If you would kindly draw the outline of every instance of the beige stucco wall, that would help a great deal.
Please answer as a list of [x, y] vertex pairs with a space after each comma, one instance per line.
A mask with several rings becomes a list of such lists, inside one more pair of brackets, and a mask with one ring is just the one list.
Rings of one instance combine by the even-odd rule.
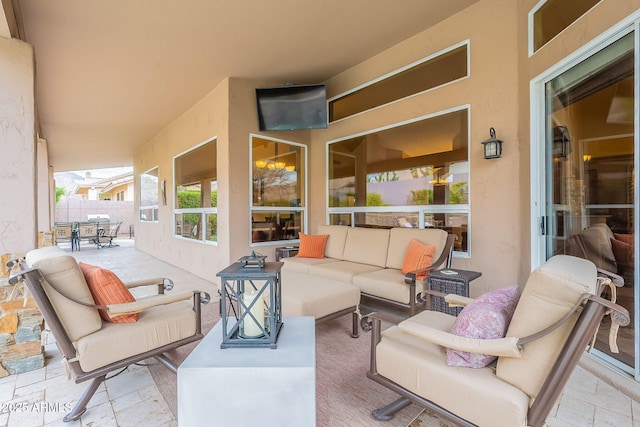
[[23, 252], [34, 248], [37, 244], [38, 219], [36, 206], [37, 187], [34, 97], [34, 58], [31, 46], [18, 40], [0, 37], [0, 82], [0, 121], [0, 180], [3, 184], [0, 188], [0, 199], [2, 203], [0, 219], [0, 253], [12, 253]]
[[[522, 245], [520, 223], [524, 219], [519, 198], [528, 196], [519, 194], [519, 180], [527, 178], [520, 175], [520, 152], [522, 143], [518, 131], [518, 88], [517, 39], [504, 35], [516, 33], [517, 2], [505, 0], [480, 2], [427, 31], [423, 32], [337, 76], [327, 82], [332, 96], [466, 40], [470, 40], [470, 76], [464, 80], [402, 100], [333, 124], [326, 131], [314, 135], [314, 144], [323, 145], [323, 141], [340, 138], [376, 127], [388, 125], [467, 104], [470, 109], [470, 141], [469, 154], [470, 176], [470, 235], [471, 257], [453, 259], [453, 267], [484, 272], [471, 286], [472, 295], [493, 288], [518, 283], [519, 265], [527, 250]], [[501, 159], [484, 160], [481, 141], [488, 139], [491, 126], [495, 128], [498, 137], [504, 141], [504, 153]], [[311, 231], [324, 220], [324, 210], [312, 216]], [[310, 194], [326, 194], [325, 183], [321, 181], [316, 188], [312, 188]], [[324, 163], [324, 151], [318, 155]]]
[[[519, 134], [523, 142], [520, 153], [520, 194], [530, 194], [531, 159], [530, 152], [531, 148], [530, 141], [531, 128], [530, 123], [531, 110], [530, 83], [535, 78], [581, 50], [584, 46], [635, 14], [637, 16], [640, 5], [640, 0], [603, 0], [561, 33], [529, 57], [528, 46], [528, 14], [531, 9], [538, 4], [540, 0], [527, 0], [519, 3], [519, 7], [517, 19], [517, 27], [519, 75], [519, 112], [518, 122]], [[532, 243], [531, 222], [523, 220], [519, 225], [522, 245], [526, 250], [526, 257], [520, 265], [520, 277], [524, 280], [530, 272], [531, 247]], [[520, 209], [528, 218], [532, 208], [532, 203], [530, 197], [522, 197]], [[534, 234], [533, 238], [540, 238]]]
[[[527, 13], [538, 1], [484, 0], [441, 23], [333, 77], [326, 82], [329, 96], [334, 96], [463, 41], [470, 40], [470, 76], [458, 82], [399, 101], [332, 124], [325, 130], [262, 133], [258, 131], [254, 87], [268, 86], [268, 82], [260, 82], [231, 78], [220, 85], [152, 140], [135, 156], [135, 175], [159, 165], [159, 181], [166, 180], [168, 205], [160, 207], [160, 223], [139, 223], [135, 226], [137, 248], [209, 279], [231, 262], [255, 249], [273, 259], [274, 246], [249, 246], [249, 140], [252, 133], [305, 144], [308, 148], [308, 232], [313, 233], [326, 219], [326, 142], [464, 105], [470, 108], [470, 257], [453, 259], [453, 267], [481, 271], [484, 275], [472, 283], [472, 296], [493, 288], [524, 282], [531, 269], [530, 120], [529, 81], [640, 7], [640, 0], [604, 0], [586, 16], [530, 58], [527, 47]], [[216, 135], [218, 139], [218, 247], [173, 238], [172, 207], [173, 200], [172, 161], [174, 156]], [[501, 159], [483, 160], [481, 142], [489, 137], [489, 127], [494, 127], [498, 137], [504, 141], [504, 153]]]

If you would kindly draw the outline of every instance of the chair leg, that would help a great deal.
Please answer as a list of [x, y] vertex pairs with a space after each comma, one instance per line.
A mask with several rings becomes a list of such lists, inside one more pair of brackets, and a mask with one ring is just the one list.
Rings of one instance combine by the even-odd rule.
[[154, 356], [154, 358], [164, 366], [170, 370], [175, 374], [177, 374], [177, 366], [164, 354], [165, 353]]
[[359, 336], [359, 317], [357, 312], [353, 312], [352, 315], [352, 332], [351, 337], [354, 338], [358, 338]]
[[395, 413], [411, 404], [411, 400], [403, 397], [402, 397], [382, 408], [377, 409], [372, 411], [372, 415], [376, 420], [381, 421], [387, 421], [393, 418]]
[[90, 384], [85, 391], [74, 407], [63, 419], [64, 423], [65, 422], [75, 421], [79, 419], [86, 410], [86, 406], [95, 393], [98, 388], [105, 380], [105, 376], [104, 375], [93, 379]]

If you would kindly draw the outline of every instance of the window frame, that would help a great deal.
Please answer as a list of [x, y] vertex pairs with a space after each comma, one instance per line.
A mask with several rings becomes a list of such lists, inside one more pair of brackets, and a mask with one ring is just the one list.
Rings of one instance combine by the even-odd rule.
[[[329, 124], [335, 123], [355, 117], [365, 113], [371, 111], [393, 104], [412, 97], [438, 89], [460, 81], [469, 78], [471, 74], [471, 65], [470, 54], [471, 48], [469, 39], [465, 39], [460, 42], [447, 47], [402, 67], [396, 69], [379, 77], [345, 91], [332, 97], [327, 100], [328, 120]], [[331, 103], [339, 99], [350, 95], [361, 90], [390, 78], [442, 56], [466, 45], [466, 65], [467, 71], [466, 75], [439, 85], [412, 94], [347, 116], [336, 120], [331, 120], [330, 114], [331, 108]]]
[[[137, 187], [138, 195], [138, 221], [146, 223], [159, 223], [159, 204], [160, 200], [159, 179], [159, 166], [155, 166], [150, 168], [138, 175], [139, 182]], [[148, 172], [151, 172], [155, 170], [156, 174], [155, 177], [157, 182], [156, 183], [156, 188], [158, 191], [157, 204], [146, 205], [142, 205], [142, 198], [143, 188], [142, 190], [143, 181], [142, 176], [145, 175], [155, 176]], [[143, 211], [148, 211], [146, 210], [151, 210], [152, 214], [152, 219], [142, 219]]]
[[[217, 146], [218, 139], [217, 135], [209, 138], [172, 157], [172, 168], [174, 193], [173, 210], [173, 237], [181, 240], [217, 246], [218, 240], [206, 240], [206, 227], [200, 227], [199, 234], [200, 238], [188, 238], [178, 233], [177, 219], [178, 215], [191, 214], [196, 214], [200, 215], [200, 224], [205, 224], [209, 215], [218, 215], [218, 206], [212, 207], [184, 208], [177, 208], [178, 193], [177, 189], [176, 170], [176, 160], [181, 157], [202, 147], [209, 143], [214, 142], [216, 145], [215, 149], [216, 153], [216, 163], [217, 161]], [[217, 163], [216, 166], [216, 183], [218, 179], [217, 174]]]
[[557, 1], [555, 0], [541, 0], [528, 12], [528, 55], [530, 57], [547, 45], [584, 16], [586, 15], [599, 4], [603, 0], [597, 0], [595, 4], [589, 8], [583, 13], [575, 18], [574, 20], [569, 23], [556, 34], [538, 47], [535, 46], [535, 32], [536, 28], [535, 21], [535, 16], [545, 5], [551, 1]]
[[[472, 159], [470, 155], [471, 129], [471, 104], [466, 104], [425, 115], [408, 120], [369, 130], [327, 141], [325, 145], [325, 181], [327, 190], [325, 196], [326, 218], [326, 224], [331, 224], [331, 215], [350, 215], [351, 221], [350, 227], [355, 227], [354, 217], [356, 213], [373, 213], [377, 212], [388, 213], [417, 213], [419, 220], [419, 229], [425, 228], [424, 215], [436, 213], [441, 214], [467, 214], [467, 251], [453, 251], [453, 256], [457, 258], [470, 258], [472, 250], [471, 233], [472, 227], [471, 204], [472, 195], [471, 182]], [[330, 172], [329, 162], [330, 154], [330, 145], [338, 142], [363, 136], [437, 117], [451, 113], [458, 112], [467, 110], [467, 135], [469, 144], [467, 144], [468, 180], [468, 195], [466, 204], [413, 205], [391, 206], [376, 206], [330, 207], [330, 184], [329, 186]]]
[[[254, 133], [249, 133], [249, 169], [248, 173], [249, 197], [249, 221], [248, 225], [249, 233], [249, 247], [290, 244], [299, 243], [299, 238], [289, 239], [274, 240], [259, 242], [253, 242], [253, 221], [252, 223], [253, 212], [260, 211], [266, 211], [277, 212], [288, 211], [294, 213], [301, 213], [302, 217], [301, 230], [303, 233], [307, 233], [307, 225], [308, 217], [307, 213], [308, 197], [308, 146], [304, 144]], [[300, 206], [295, 207], [277, 206], [254, 206], [253, 199], [253, 166], [254, 162], [253, 155], [253, 142], [255, 138], [292, 145], [303, 149], [303, 157], [301, 160], [304, 166], [303, 175], [303, 196], [301, 200]]]

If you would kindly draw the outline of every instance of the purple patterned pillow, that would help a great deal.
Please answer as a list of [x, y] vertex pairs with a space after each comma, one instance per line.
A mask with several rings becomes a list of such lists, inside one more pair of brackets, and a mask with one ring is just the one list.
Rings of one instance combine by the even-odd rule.
[[[520, 296], [520, 290], [517, 285], [491, 291], [480, 296], [462, 310], [456, 319], [452, 328], [452, 334], [469, 338], [482, 339], [495, 339], [504, 337]], [[497, 356], [458, 351], [447, 348], [447, 365], [452, 366], [478, 368], [485, 367], [495, 360]]]

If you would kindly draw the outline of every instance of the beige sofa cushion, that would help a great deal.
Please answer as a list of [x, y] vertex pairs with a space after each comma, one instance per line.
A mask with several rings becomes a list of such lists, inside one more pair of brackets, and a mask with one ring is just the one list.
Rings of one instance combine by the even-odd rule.
[[295, 271], [303, 273], [308, 273], [310, 266], [338, 262], [338, 260], [331, 258], [305, 258], [294, 256], [295, 257], [284, 258], [281, 260], [284, 264], [282, 268], [283, 271], [289, 270], [290, 271]]
[[325, 249], [325, 257], [342, 260], [348, 230], [352, 227], [339, 225], [319, 225], [317, 231], [317, 235], [329, 235]]
[[[566, 315], [584, 293], [596, 293], [596, 269], [593, 263], [583, 259], [564, 255], [558, 255], [550, 259], [531, 274], [525, 286], [505, 336], [521, 338], [542, 330]], [[561, 349], [562, 345], [576, 322], [578, 313], [552, 333], [531, 343], [527, 344], [521, 358], [499, 358], [497, 366], [497, 376], [502, 379], [518, 387], [532, 397], [536, 396]]]
[[114, 362], [154, 349], [194, 335], [196, 330], [196, 316], [190, 301], [180, 301], [172, 304], [149, 308], [141, 313], [136, 323], [111, 323], [105, 322], [101, 330], [83, 337], [73, 344], [76, 348], [80, 365], [85, 372], [90, 371]]
[[[405, 304], [409, 304], [410, 300], [409, 287], [404, 281], [404, 275], [400, 270], [392, 269], [383, 269], [366, 273], [358, 275], [353, 278], [353, 284], [360, 288], [362, 292], [368, 294]], [[425, 282], [416, 282], [416, 293], [424, 291]]]
[[345, 261], [336, 261], [336, 262], [312, 265], [308, 266], [308, 274], [314, 276], [340, 281], [349, 284], [353, 284], [354, 276], [379, 270], [382, 268], [374, 265]]
[[319, 318], [359, 305], [360, 300], [360, 290], [356, 287], [343, 282], [308, 275], [294, 271], [288, 271], [282, 270], [282, 308], [284, 316], [312, 316]]
[[[478, 426], [506, 427], [525, 426], [530, 400], [528, 396], [517, 388], [495, 376], [491, 367], [474, 369], [447, 366], [445, 348], [425, 341], [404, 332], [399, 327], [391, 327], [383, 332], [381, 341], [376, 348], [377, 367], [379, 373], [415, 393], [445, 408]], [[455, 317], [438, 312], [424, 311], [410, 319], [416, 322], [448, 332], [451, 330]]]
[[[28, 252], [26, 256], [26, 261], [29, 266], [39, 269], [46, 278], [48, 282], [61, 292], [77, 300], [87, 304], [95, 304], [85, 280], [84, 276], [75, 259], [57, 247], [46, 247]], [[102, 323], [99, 313], [95, 308], [85, 306], [69, 300], [61, 295], [48, 285], [44, 285], [44, 289], [47, 294], [71, 341], [75, 341], [102, 328]]]
[[434, 261], [439, 258], [446, 244], [448, 233], [440, 229], [420, 229], [398, 228], [392, 228], [390, 231], [388, 251], [385, 265], [387, 268], [402, 269], [407, 248], [412, 239], [416, 239], [425, 244], [431, 245], [435, 246]]
[[376, 229], [355, 227], [348, 229], [343, 256], [343, 260], [352, 262], [372, 265], [384, 268], [386, 264], [388, 247], [389, 247], [389, 229]]

